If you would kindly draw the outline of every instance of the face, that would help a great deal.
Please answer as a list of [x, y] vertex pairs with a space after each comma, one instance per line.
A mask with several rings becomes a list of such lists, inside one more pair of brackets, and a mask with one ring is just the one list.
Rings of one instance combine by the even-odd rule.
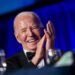
[[33, 17], [27, 16], [26, 16], [22, 18], [17, 22], [17, 28], [15, 29], [19, 32], [18, 33], [16, 36], [17, 39], [20, 44], [22, 44], [23, 48], [27, 49], [28, 50], [34, 50], [35, 51], [37, 47], [37, 44], [41, 38], [40, 32], [41, 34], [40, 29], [38, 24], [40, 23], [36, 23], [38, 22], [34, 20]]

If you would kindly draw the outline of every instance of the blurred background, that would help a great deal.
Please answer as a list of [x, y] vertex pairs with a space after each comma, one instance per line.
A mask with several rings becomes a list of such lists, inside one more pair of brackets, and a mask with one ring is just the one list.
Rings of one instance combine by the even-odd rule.
[[24, 11], [32, 11], [38, 14], [39, 15], [44, 26], [45, 26], [48, 20], [51, 20], [54, 24], [56, 36], [55, 43], [55, 48], [58, 49], [65, 51], [66, 51], [70, 50], [75, 52], [75, 0], [0, 0], [0, 50], [4, 49], [2, 50], [4, 50], [6, 54], [6, 58], [8, 58], [21, 51], [22, 51], [22, 47], [21, 46], [16, 40], [14, 36], [13, 27], [13, 21], [16, 15], [21, 12]]

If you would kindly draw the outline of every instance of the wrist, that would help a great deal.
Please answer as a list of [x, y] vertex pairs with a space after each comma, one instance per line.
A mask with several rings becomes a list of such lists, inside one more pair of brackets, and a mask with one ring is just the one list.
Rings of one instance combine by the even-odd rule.
[[39, 58], [36, 54], [31, 61], [34, 65], [37, 65], [39, 60]]

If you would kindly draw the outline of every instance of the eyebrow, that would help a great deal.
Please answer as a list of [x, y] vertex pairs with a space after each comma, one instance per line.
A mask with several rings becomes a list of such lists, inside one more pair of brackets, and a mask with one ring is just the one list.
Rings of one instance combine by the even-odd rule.
[[39, 27], [39, 24], [38, 26], [35, 22], [33, 25], [32, 23], [32, 26], [36, 26]]
[[32, 27], [40, 27], [36, 24], [32, 24], [31, 28]]
[[28, 28], [23, 27], [25, 28], [20, 29], [23, 31], [24, 30]]
[[[36, 24], [32, 24], [31, 28], [32, 27], [40, 27]], [[20, 29], [23, 30], [27, 29], [27, 27], [26, 27], [22, 28]]]

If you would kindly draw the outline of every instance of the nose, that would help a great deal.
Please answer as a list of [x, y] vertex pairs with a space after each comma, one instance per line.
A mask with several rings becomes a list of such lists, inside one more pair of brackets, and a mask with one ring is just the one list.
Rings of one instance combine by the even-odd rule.
[[28, 29], [27, 34], [28, 36], [32, 36], [33, 34], [32, 30], [30, 29]]

